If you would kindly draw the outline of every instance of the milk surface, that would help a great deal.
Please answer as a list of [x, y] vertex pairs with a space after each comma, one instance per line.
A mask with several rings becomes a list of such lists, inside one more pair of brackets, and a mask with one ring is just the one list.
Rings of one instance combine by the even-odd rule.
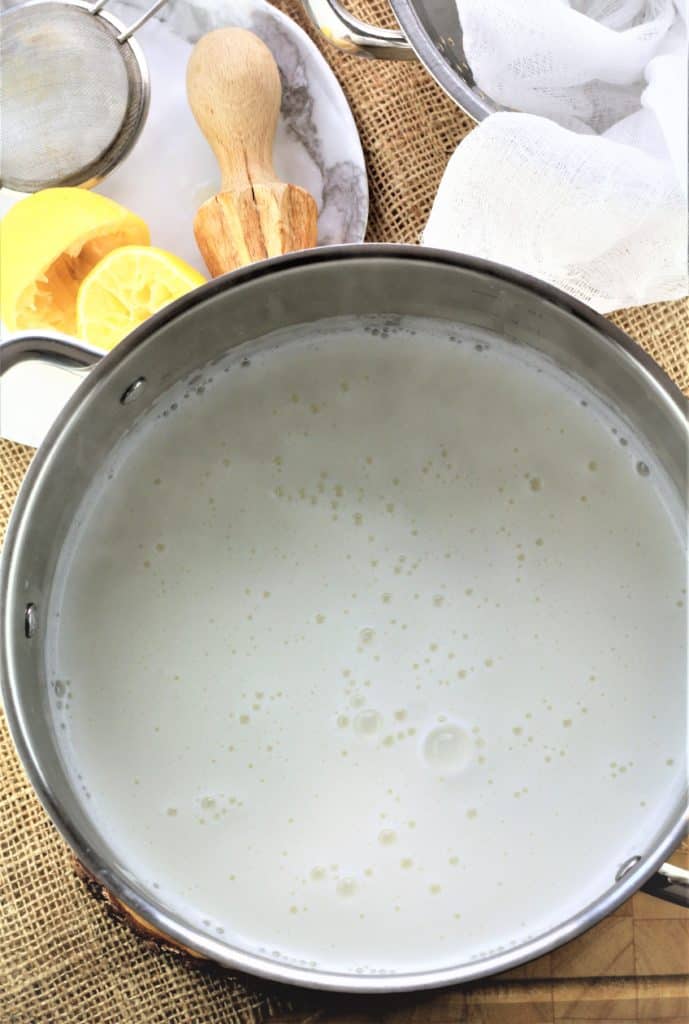
[[477, 959], [551, 928], [609, 888], [622, 861], [647, 849], [685, 782], [686, 553], [669, 490], [650, 454], [588, 394], [506, 343], [418, 322], [396, 332], [371, 320], [366, 330], [337, 325], [325, 339], [308, 338], [232, 360], [178, 386], [133, 433], [93, 486], [64, 557], [49, 623], [51, 696], [62, 753], [86, 808], [129, 870], [159, 903], [233, 946], [321, 969], [371, 973], [439, 967]]

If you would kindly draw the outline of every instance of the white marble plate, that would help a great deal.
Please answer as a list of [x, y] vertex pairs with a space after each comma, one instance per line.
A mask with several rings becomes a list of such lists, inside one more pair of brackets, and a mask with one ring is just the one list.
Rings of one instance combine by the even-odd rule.
[[[186, 65], [194, 42], [213, 28], [233, 26], [249, 29], [266, 42], [280, 68], [283, 90], [281, 114], [274, 150], [274, 162], [278, 177], [308, 189], [315, 197], [319, 210], [319, 245], [363, 241], [368, 213], [368, 195], [365, 162], [354, 119], [337, 80], [314, 44], [293, 21], [263, 0], [170, 0], [159, 15], [135, 34], [147, 57], [151, 78], [151, 107], [143, 133], [132, 154], [96, 189], [138, 212], [150, 225], [153, 244], [169, 249], [206, 273], [193, 237], [193, 218], [200, 204], [220, 189], [220, 176], [215, 160], [187, 105], [185, 82]], [[106, 8], [127, 24], [148, 5], [144, 0], [116, 0]]]
[[[215, 160], [187, 105], [185, 85], [186, 64], [194, 42], [213, 27], [233, 26], [247, 28], [266, 41], [280, 69], [283, 91], [281, 114], [274, 149], [274, 163], [278, 177], [309, 189], [319, 205], [319, 245], [363, 241], [368, 213], [368, 194], [365, 162], [356, 126], [343, 92], [328, 65], [308, 36], [289, 18], [264, 0], [172, 0], [135, 35], [145, 52], [151, 79], [151, 106], [144, 130], [132, 153], [96, 189], [140, 214], [150, 226], [152, 244], [168, 249], [207, 274], [193, 237], [193, 219], [198, 206], [220, 188], [220, 176]], [[0, 435], [36, 446], [84, 374], [31, 362], [18, 365], [0, 379]], [[148, 5], [142, 0], [112, 0], [107, 9], [128, 25]], [[0, 216], [23, 195], [0, 189]]]

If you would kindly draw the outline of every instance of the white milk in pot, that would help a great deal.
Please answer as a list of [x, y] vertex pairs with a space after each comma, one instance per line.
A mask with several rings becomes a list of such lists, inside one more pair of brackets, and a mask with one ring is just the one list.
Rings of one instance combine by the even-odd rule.
[[217, 365], [169, 394], [94, 485], [62, 566], [62, 588], [52, 596], [50, 677], [61, 748], [85, 803], [123, 862], [157, 900], [233, 946], [324, 969], [371, 973], [428, 969], [464, 962], [545, 931], [609, 888], [620, 863], [642, 849], [659, 827], [685, 779], [686, 565], [683, 533], [661, 471], [628, 430], [597, 407], [596, 400], [511, 345], [421, 322], [394, 329], [372, 320], [366, 330], [341, 329]]

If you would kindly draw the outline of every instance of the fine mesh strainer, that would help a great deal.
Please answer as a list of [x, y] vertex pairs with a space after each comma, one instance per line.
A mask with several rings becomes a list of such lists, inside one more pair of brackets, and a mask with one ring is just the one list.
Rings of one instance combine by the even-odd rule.
[[131, 37], [167, 0], [158, 0], [128, 28], [103, 9], [108, 0], [98, 0], [93, 6], [79, 0], [33, 0], [5, 10], [0, 19], [0, 46], [2, 73], [0, 147], [0, 185], [17, 191], [32, 192], [48, 187], [83, 185], [89, 187], [97, 183], [131, 150], [143, 126], [148, 109], [150, 86], [147, 66], [142, 50]]

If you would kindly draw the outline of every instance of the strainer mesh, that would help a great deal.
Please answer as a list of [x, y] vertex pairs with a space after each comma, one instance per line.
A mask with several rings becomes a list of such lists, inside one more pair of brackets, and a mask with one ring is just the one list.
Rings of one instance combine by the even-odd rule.
[[3, 14], [0, 50], [2, 65], [2, 91], [0, 95], [2, 114], [0, 162], [2, 184], [25, 192], [53, 185], [79, 183], [89, 176], [87, 172], [112, 146], [125, 125], [131, 100], [132, 78], [127, 58], [129, 47], [118, 44], [115, 30], [107, 21], [69, 3], [49, 2], [10, 9]]

